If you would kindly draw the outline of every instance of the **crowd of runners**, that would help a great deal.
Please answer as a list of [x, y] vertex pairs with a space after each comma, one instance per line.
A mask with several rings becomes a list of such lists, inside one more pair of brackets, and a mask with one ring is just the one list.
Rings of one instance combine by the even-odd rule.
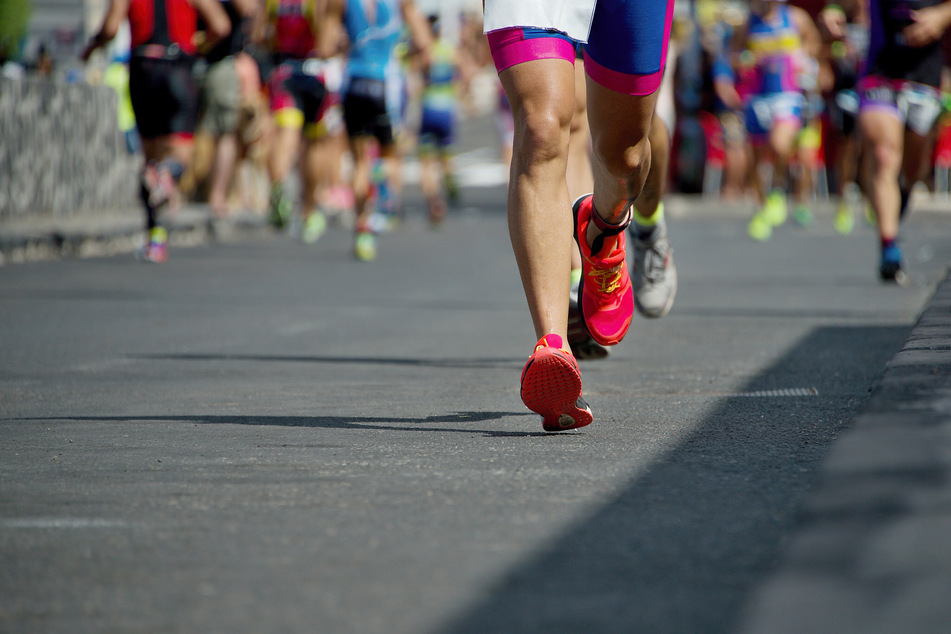
[[949, 111], [951, 47], [941, 42], [951, 20], [951, 5], [940, 0], [897, 2], [890, 0], [838, 0], [824, 4], [806, 3], [812, 11], [778, 0], [751, 0], [747, 15], [726, 4], [708, 14], [704, 38], [712, 85], [710, 110], [717, 115], [726, 162], [724, 194], [742, 199], [750, 190], [757, 205], [747, 227], [751, 238], [768, 241], [774, 229], [787, 220], [787, 200], [791, 202], [793, 221], [806, 226], [815, 220], [811, 206], [817, 194], [831, 186], [838, 199], [833, 223], [838, 233], [852, 233], [858, 214], [877, 227], [881, 238], [879, 274], [883, 280], [900, 282], [904, 278], [902, 254], [898, 244], [899, 219], [906, 214], [915, 183], [929, 180], [939, 144], [939, 131], [951, 123], [941, 111]]
[[[804, 226], [814, 221], [812, 202], [820, 181], [833, 181], [841, 200], [833, 224], [842, 233], [853, 231], [855, 207], [863, 197], [880, 236], [880, 278], [900, 282], [905, 272], [897, 234], [915, 184], [927, 176], [949, 79], [942, 39], [951, 24], [950, 0], [846, 0], [805, 9], [780, 0], [752, 0], [746, 5], [713, 2], [705, 17], [688, 14], [689, 28], [676, 28], [675, 0], [484, 1], [484, 13], [459, 21], [450, 40], [436, 16], [425, 17], [411, 0], [112, 0], [106, 19], [84, 55], [114, 38], [123, 19], [131, 24], [130, 95], [145, 153], [141, 191], [150, 236], [141, 258], [161, 263], [168, 255], [161, 217], [188, 178], [198, 179], [191, 151], [196, 128], [212, 139], [208, 198], [214, 214], [225, 214], [238, 155], [253, 153], [257, 141], [268, 139], [258, 158], [267, 175], [267, 212], [272, 223], [309, 243], [319, 239], [331, 215], [348, 209], [353, 219], [353, 255], [364, 262], [377, 257], [377, 237], [400, 215], [403, 156], [418, 147], [429, 219], [435, 226], [445, 218], [448, 198], [458, 195], [449, 159], [459, 98], [472, 74], [491, 60], [498, 74], [500, 147], [509, 171], [507, 202], [510, 236], [537, 341], [521, 375], [520, 394], [525, 405], [542, 416], [544, 430], [557, 431], [587, 426], [594, 418], [582, 395], [579, 359], [599, 359], [624, 338], [636, 313], [652, 319], [666, 316], [676, 298], [677, 276], [663, 205], [679, 135], [673, 86], [683, 79], [674, 58], [686, 58], [692, 42], [702, 42], [714, 122], [704, 141], [721, 140], [725, 158], [724, 178], [715, 190], [752, 209], [747, 231], [754, 240], [767, 240], [788, 215]], [[206, 63], [200, 94], [193, 69], [197, 58]], [[287, 185], [294, 168], [301, 187], [292, 195]], [[417, 121], [408, 124], [409, 103], [419, 104]], [[830, 145], [836, 150], [831, 169], [825, 170]]]
[[[82, 54], [86, 61], [98, 48], [106, 48], [111, 68], [128, 67], [128, 83], [114, 86], [128, 97], [145, 158], [141, 197], [146, 210], [148, 241], [138, 255], [147, 262], [164, 262], [168, 255], [167, 232], [162, 220], [185, 198], [204, 198], [217, 218], [239, 208], [263, 211], [273, 225], [310, 244], [316, 241], [334, 218], [354, 226], [353, 255], [360, 260], [375, 260], [377, 236], [398, 220], [401, 210], [402, 158], [417, 150], [421, 160], [421, 183], [427, 200], [429, 219], [435, 227], [445, 218], [449, 202], [459, 196], [450, 161], [460, 103], [485, 47], [480, 16], [451, 12], [450, 37], [444, 36], [440, 15], [423, 15], [412, 0], [112, 0], [102, 25]], [[128, 24], [128, 38], [120, 37]]]

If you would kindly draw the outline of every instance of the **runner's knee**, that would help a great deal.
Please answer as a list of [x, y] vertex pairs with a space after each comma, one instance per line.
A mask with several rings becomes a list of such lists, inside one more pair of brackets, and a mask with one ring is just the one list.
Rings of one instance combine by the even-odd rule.
[[632, 144], [619, 143], [617, 138], [607, 138], [603, 136], [594, 144], [594, 149], [602, 165], [613, 178], [630, 183], [643, 183], [651, 164], [651, 144], [645, 135]]
[[874, 159], [875, 169], [875, 173], [882, 176], [897, 176], [901, 170], [902, 164], [902, 158], [901, 153], [898, 148], [889, 143], [876, 143], [873, 148], [872, 155]]
[[570, 110], [566, 115], [553, 110], [545, 110], [534, 113], [528, 114], [521, 118], [516, 127], [516, 143], [520, 153], [534, 163], [553, 160], [566, 155], [567, 151], [567, 142], [571, 118]]

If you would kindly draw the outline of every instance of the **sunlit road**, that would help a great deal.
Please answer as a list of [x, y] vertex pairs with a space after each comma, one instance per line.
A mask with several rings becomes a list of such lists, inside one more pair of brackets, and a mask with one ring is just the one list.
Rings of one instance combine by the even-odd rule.
[[240, 243], [175, 249], [165, 266], [144, 266], [128, 256], [0, 266], [0, 630], [7, 632], [503, 632], [526, 631], [725, 632], [735, 627], [753, 590], [774, 567], [801, 500], [832, 443], [862, 408], [886, 363], [900, 348], [951, 257], [951, 215], [918, 214], [904, 228], [911, 287], [883, 286], [876, 278], [876, 237], [863, 222], [846, 238], [833, 232], [827, 207], [812, 227], [783, 226], [767, 244], [745, 237], [745, 212], [692, 199], [669, 202], [670, 233], [680, 274], [680, 291], [672, 314], [658, 322], [639, 319], [607, 360], [581, 366], [595, 423], [577, 432], [549, 435], [518, 399], [519, 373], [535, 342], [507, 236], [501, 188], [470, 190], [441, 231], [431, 231], [412, 199], [400, 230], [381, 238], [379, 260], [369, 265], [352, 259], [348, 231], [337, 227], [310, 248], [278, 235]]

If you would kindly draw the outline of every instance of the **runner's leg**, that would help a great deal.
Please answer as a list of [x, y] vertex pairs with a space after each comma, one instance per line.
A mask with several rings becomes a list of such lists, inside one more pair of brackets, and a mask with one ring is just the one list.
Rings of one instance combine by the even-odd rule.
[[884, 240], [894, 240], [898, 237], [900, 200], [899, 175], [901, 170], [904, 138], [904, 127], [902, 121], [888, 110], [875, 108], [864, 111], [859, 115], [863, 141], [863, 157], [868, 163], [869, 187], [868, 193], [872, 207], [877, 216], [880, 236]]
[[537, 338], [553, 332], [566, 340], [572, 225], [566, 176], [569, 129], [574, 107], [574, 70], [571, 62], [563, 59], [539, 59], [512, 66], [502, 71], [500, 77], [511, 105], [515, 124], [514, 151], [510, 174], [508, 201], [510, 235]]

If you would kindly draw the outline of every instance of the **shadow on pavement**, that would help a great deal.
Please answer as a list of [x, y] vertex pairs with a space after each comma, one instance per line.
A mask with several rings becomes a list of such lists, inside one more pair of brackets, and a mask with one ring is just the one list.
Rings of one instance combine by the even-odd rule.
[[139, 355], [129, 355], [129, 358], [153, 360], [188, 361], [235, 361], [324, 364], [389, 365], [446, 368], [497, 368], [508, 369], [524, 364], [524, 359], [519, 357], [503, 358], [482, 358], [468, 357], [463, 360], [455, 359], [392, 358], [382, 357], [334, 356], [299, 355], [193, 354], [143, 354]]
[[[88, 416], [20, 419], [16, 420], [58, 420], [104, 422], [174, 422], [198, 424], [299, 427], [334, 429], [347, 429], [420, 432], [451, 432], [477, 434], [489, 437], [553, 437], [553, 435], [542, 431], [530, 432], [493, 430], [465, 427], [464, 424], [521, 416], [537, 416], [531, 412], [459, 412], [430, 416], [418, 419], [402, 417], [390, 417], [294, 416], [242, 416], [220, 415], [160, 416]], [[458, 426], [446, 427], [433, 426], [453, 422]]]
[[[831, 443], [863, 408], [886, 363], [897, 353], [910, 331], [910, 327], [833, 327], [816, 329], [785, 356], [749, 383], [748, 391], [766, 391], [807, 381], [818, 389], [818, 395], [792, 398], [725, 398], [686, 439], [602, 507], [567, 529], [563, 538], [496, 581], [485, 597], [439, 631], [447, 633], [472, 632], [728, 632], [735, 627], [750, 592], [778, 562], [783, 540], [795, 522], [799, 503], [817, 478], [817, 470]], [[868, 387], [856, 394], [855, 384]]]

